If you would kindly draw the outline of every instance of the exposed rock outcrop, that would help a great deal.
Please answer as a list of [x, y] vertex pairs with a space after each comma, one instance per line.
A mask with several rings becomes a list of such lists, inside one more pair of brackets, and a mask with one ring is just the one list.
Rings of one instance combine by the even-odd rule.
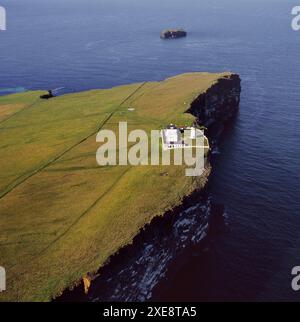
[[162, 31], [160, 35], [161, 38], [164, 39], [180, 38], [185, 37], [187, 36], [187, 32], [185, 30], [181, 29], [168, 29], [163, 31]]
[[187, 112], [197, 117], [198, 123], [207, 126], [205, 127], [210, 127], [216, 123], [220, 124], [224, 124], [233, 117], [239, 108], [241, 88], [241, 80], [238, 74], [230, 74], [221, 78], [206, 91], [195, 98]]

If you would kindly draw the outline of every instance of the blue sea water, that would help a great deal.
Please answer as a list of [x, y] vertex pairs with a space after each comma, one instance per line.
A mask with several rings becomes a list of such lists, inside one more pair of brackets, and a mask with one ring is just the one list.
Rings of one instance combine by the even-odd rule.
[[[160, 80], [179, 73], [194, 71], [220, 72], [229, 70], [239, 73], [242, 79], [242, 92], [240, 112], [232, 127], [226, 131], [219, 148], [220, 153], [216, 159], [210, 189], [214, 199], [225, 205], [229, 230], [214, 238], [213, 244], [204, 257], [191, 257], [172, 277], [172, 282], [164, 281], [164, 291], [157, 292], [154, 299], [183, 300], [300, 300], [300, 294], [291, 290], [291, 269], [300, 264], [300, 165], [299, 161], [300, 153], [300, 66], [299, 62], [300, 46], [300, 33], [291, 29], [291, 11], [293, 6], [300, 5], [300, 1], [280, 0], [202, 0], [162, 0], [2, 0], [0, 4], [7, 9], [7, 31], [0, 33], [0, 95], [26, 89], [44, 89], [65, 87], [65, 91], [77, 91], [94, 88], [107, 88], [116, 85], [147, 80]], [[159, 39], [159, 32], [166, 27], [184, 27], [188, 32], [188, 38], [169, 41]]]

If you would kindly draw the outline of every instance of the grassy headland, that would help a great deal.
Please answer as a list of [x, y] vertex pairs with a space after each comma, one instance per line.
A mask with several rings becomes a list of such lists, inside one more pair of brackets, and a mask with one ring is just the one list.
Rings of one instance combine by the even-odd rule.
[[196, 96], [204, 92], [221, 78], [228, 74], [191, 73], [173, 77], [161, 82], [150, 82], [121, 86], [105, 90], [95, 90], [57, 97], [47, 101], [39, 99], [40, 91], [29, 92], [0, 97], [0, 258], [0, 265], [6, 268], [7, 276], [7, 291], [0, 293], [0, 300], [21, 301], [47, 301], [78, 281], [89, 272], [95, 272], [119, 249], [132, 241], [137, 232], [154, 217], [160, 215], [180, 204], [183, 198], [206, 183], [207, 173], [197, 179], [185, 176], [185, 166], [114, 166], [100, 167], [96, 162], [96, 152], [99, 147], [95, 137], [100, 128], [117, 130], [118, 121], [128, 121], [128, 130], [139, 128], [146, 130], [157, 129], [169, 123], [190, 124], [195, 120], [193, 115], [185, 113]]

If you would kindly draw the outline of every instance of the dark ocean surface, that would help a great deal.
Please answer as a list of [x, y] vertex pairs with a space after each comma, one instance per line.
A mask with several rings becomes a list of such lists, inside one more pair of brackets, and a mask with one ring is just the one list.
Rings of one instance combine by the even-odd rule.
[[[220, 72], [229, 70], [240, 74], [242, 81], [242, 92], [240, 112], [233, 124], [226, 129], [215, 157], [213, 174], [209, 189], [210, 196], [215, 202], [225, 205], [226, 227], [216, 234], [204, 251], [196, 248], [185, 255], [182, 245], [180, 255], [169, 265], [168, 257], [172, 252], [167, 245], [177, 245], [185, 234], [190, 235], [200, 233], [193, 229], [202, 223], [196, 220], [190, 226], [184, 217], [185, 228], [176, 240], [157, 241], [158, 250], [145, 245], [140, 261], [146, 260], [133, 277], [120, 279], [115, 287], [121, 288], [123, 296], [115, 295], [114, 299], [193, 300], [300, 300], [300, 294], [291, 290], [291, 269], [300, 264], [300, 143], [300, 33], [291, 29], [291, 11], [293, 6], [300, 5], [300, 1], [280, 0], [184, 0], [2, 0], [0, 4], [7, 9], [7, 31], [0, 33], [0, 95], [30, 89], [45, 89], [63, 87], [66, 92], [79, 91], [94, 88], [107, 88], [116, 85], [147, 80], [160, 80], [179, 73], [194, 71]], [[184, 27], [188, 32], [188, 38], [167, 41], [159, 39], [160, 30], [169, 27]], [[206, 210], [197, 205], [192, 210], [204, 214]], [[153, 260], [159, 251], [158, 261]], [[176, 222], [174, 229], [179, 232]], [[133, 288], [138, 284], [144, 287]], [[108, 295], [104, 299], [113, 299]]]

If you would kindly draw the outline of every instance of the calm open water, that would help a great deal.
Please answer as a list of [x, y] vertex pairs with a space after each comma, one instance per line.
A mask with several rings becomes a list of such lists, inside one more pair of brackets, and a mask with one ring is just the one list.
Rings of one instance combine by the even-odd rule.
[[[242, 98], [240, 112], [233, 126], [227, 130], [219, 148], [221, 154], [216, 158], [210, 190], [214, 200], [226, 206], [228, 229], [216, 236], [203, 256], [191, 256], [176, 269], [170, 268], [166, 278], [161, 283], [161, 291], [156, 291], [152, 299], [184, 300], [300, 300], [300, 294], [291, 290], [291, 268], [300, 264], [300, 162], [300, 107], [300, 32], [293, 32], [290, 26], [292, 17], [290, 13], [293, 6], [300, 5], [300, 1], [280, 0], [202, 0], [162, 0], [2, 0], [0, 4], [7, 9], [7, 31], [0, 33], [0, 94], [8, 93], [25, 89], [46, 89], [64, 86], [67, 92], [96, 88], [106, 88], [116, 85], [147, 80], [160, 80], [175, 74], [192, 71], [205, 71], [216, 72], [230, 70], [239, 73], [242, 79]], [[170, 41], [164, 41], [159, 38], [159, 32], [166, 27], [184, 27], [189, 33], [187, 38]]]

